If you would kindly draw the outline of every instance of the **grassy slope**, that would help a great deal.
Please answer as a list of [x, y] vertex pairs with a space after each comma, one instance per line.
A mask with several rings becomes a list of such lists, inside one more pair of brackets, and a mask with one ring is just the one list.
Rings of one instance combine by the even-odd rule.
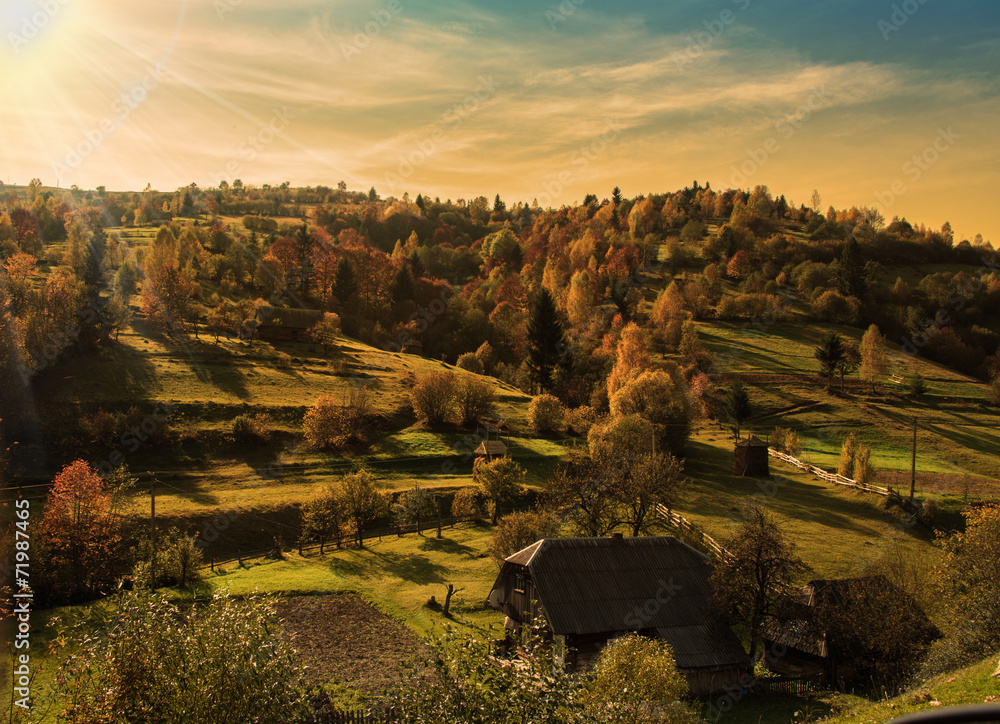
[[[433, 479], [434, 486], [471, 484], [472, 451], [479, 441], [474, 431], [436, 432], [413, 426], [407, 395], [413, 376], [446, 369], [460, 375], [468, 373], [449, 365], [417, 356], [379, 350], [343, 337], [328, 360], [308, 344], [255, 342], [252, 347], [236, 341], [200, 339], [175, 344], [152, 332], [140, 320], [114, 345], [98, 355], [80, 359], [72, 370], [56, 369], [40, 385], [37, 403], [42, 417], [70, 426], [99, 407], [123, 410], [134, 404], [144, 416], [152, 413], [160, 402], [175, 406], [166, 425], [184, 441], [166, 449], [147, 443], [125, 457], [135, 471], [152, 470], [166, 486], [158, 500], [164, 514], [200, 512], [207, 507], [269, 506], [304, 499], [315, 484], [356, 465], [369, 465], [381, 473], [386, 483], [397, 490]], [[295, 442], [304, 412], [321, 394], [340, 399], [358, 381], [369, 388], [376, 412], [404, 430], [391, 435], [376, 430], [374, 447], [364, 453], [335, 456], [316, 453]], [[523, 435], [530, 396], [489, 377], [496, 390], [499, 414], [509, 421], [516, 434], [511, 439], [514, 454], [533, 469], [530, 481], [537, 484], [562, 453], [560, 441], [531, 440]], [[269, 413], [282, 440], [263, 446], [237, 446], [225, 444], [232, 418], [247, 411]], [[89, 450], [87, 455], [95, 464], [107, 459], [113, 448]], [[294, 357], [291, 367], [282, 370], [274, 364], [280, 350]]]

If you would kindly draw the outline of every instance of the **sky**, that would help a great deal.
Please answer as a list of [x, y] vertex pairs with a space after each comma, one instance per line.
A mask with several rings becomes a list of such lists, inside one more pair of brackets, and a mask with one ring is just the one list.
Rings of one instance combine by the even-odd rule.
[[960, 239], [980, 234], [1000, 246], [1000, 221], [993, 204], [1000, 151], [1000, 4], [993, 0], [643, 0], [554, 2], [455, 0], [5, 0], [0, 15], [0, 181], [23, 185], [36, 176], [46, 185], [171, 190], [194, 182], [203, 188], [239, 178], [246, 184], [334, 185], [342, 180], [352, 189], [456, 199], [482, 195], [551, 206], [580, 202], [590, 192], [604, 199], [618, 185], [626, 197], [677, 190], [696, 180], [717, 189], [763, 185], [801, 205], [818, 189], [824, 207], [866, 206], [937, 229], [948, 220]]

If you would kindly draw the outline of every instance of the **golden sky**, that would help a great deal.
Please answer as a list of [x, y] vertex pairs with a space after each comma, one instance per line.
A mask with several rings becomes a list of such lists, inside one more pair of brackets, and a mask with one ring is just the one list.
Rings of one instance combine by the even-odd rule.
[[874, 3], [858, 0], [695, 0], [606, 2], [567, 0], [551, 4], [389, 0], [335, 2], [239, 0], [8, 0], [0, 14], [2, 180], [19, 185], [37, 176], [47, 185], [169, 190], [194, 182], [203, 187], [240, 178], [246, 183], [337, 184], [397, 196], [406, 191], [455, 199], [486, 195], [551, 205], [578, 202], [589, 192], [605, 198], [616, 184], [626, 196], [674, 190], [697, 180], [717, 188], [763, 184], [796, 203], [807, 203], [816, 188], [825, 206], [869, 206], [937, 228], [949, 220], [960, 239], [978, 233], [1000, 243], [1000, 225], [992, 206], [1000, 144], [997, 139], [1000, 8], [986, 1]]

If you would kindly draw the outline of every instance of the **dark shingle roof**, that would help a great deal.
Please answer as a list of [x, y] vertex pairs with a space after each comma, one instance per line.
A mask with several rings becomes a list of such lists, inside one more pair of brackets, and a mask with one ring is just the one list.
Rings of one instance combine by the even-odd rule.
[[526, 566], [552, 630], [558, 634], [583, 634], [652, 629], [673, 646], [679, 668], [686, 670], [747, 667], [747, 655], [731, 630], [712, 613], [709, 561], [704, 555], [673, 537], [543, 539], [509, 557], [507, 563]]

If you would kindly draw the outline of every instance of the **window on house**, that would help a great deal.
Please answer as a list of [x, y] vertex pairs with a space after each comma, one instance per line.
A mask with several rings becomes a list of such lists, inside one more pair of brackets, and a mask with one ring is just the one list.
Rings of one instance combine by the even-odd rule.
[[515, 590], [522, 593], [525, 591], [525, 576], [522, 574], [515, 574]]

